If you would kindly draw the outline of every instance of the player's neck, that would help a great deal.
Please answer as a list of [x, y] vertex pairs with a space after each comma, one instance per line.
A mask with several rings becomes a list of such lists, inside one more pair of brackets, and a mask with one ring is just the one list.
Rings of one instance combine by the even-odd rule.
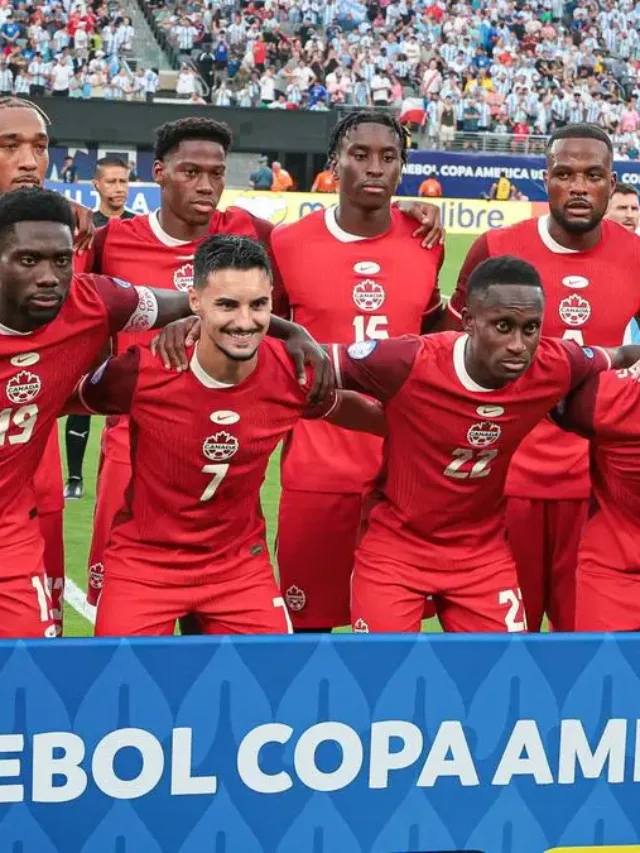
[[592, 230], [582, 233], [573, 233], [568, 231], [550, 215], [548, 219], [548, 233], [554, 241], [564, 248], [576, 251], [588, 251], [598, 244], [601, 238], [601, 225], [599, 222]]
[[207, 234], [209, 229], [209, 222], [199, 225], [194, 226], [176, 217], [168, 207], [160, 207], [157, 215], [159, 223], [163, 231], [173, 239], [188, 242], [192, 242], [199, 239]]
[[18, 312], [13, 312], [5, 306], [0, 306], [0, 327], [5, 330], [5, 334], [15, 333], [21, 335], [25, 335], [30, 334], [35, 331], [38, 327], [30, 323], [28, 319]]
[[117, 218], [121, 217], [125, 210], [124, 206], [121, 208], [116, 210], [112, 208], [105, 206], [101, 203], [99, 210], [105, 217], [110, 218]]
[[470, 379], [478, 386], [483, 389], [492, 390], [497, 390], [503, 387], [507, 383], [497, 384], [495, 379], [491, 377], [490, 373], [480, 364], [473, 361], [473, 357], [469, 343], [467, 339], [464, 355], [465, 368]]
[[257, 365], [257, 353], [248, 361], [238, 361], [231, 359], [223, 352], [209, 339], [205, 336], [199, 340], [196, 350], [197, 361], [202, 369], [211, 379], [220, 384], [232, 386], [240, 384], [252, 374]]
[[390, 229], [392, 222], [390, 204], [375, 210], [366, 211], [350, 203], [348, 199], [341, 199], [335, 214], [337, 224], [341, 229], [349, 234], [360, 237], [371, 238], [380, 236]]

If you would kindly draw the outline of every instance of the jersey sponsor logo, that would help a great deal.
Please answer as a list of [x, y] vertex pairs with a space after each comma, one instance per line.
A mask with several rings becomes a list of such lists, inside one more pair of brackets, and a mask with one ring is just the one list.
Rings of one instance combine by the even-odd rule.
[[132, 287], [132, 285], [128, 282], [124, 280], [114, 277], [112, 277], [113, 282], [119, 287], [124, 289], [128, 289]]
[[495, 418], [500, 416], [504, 414], [504, 408], [500, 406], [479, 406], [476, 410], [477, 414], [482, 417], [487, 418]]
[[287, 590], [285, 594], [285, 598], [287, 605], [291, 611], [297, 612], [302, 611], [306, 604], [306, 595], [304, 591], [295, 585], [291, 585]]
[[225, 461], [235, 455], [239, 448], [239, 442], [237, 438], [225, 431], [221, 431], [212, 436], [206, 438], [203, 444], [203, 453], [209, 459], [216, 462]]
[[175, 288], [180, 291], [187, 291], [189, 287], [191, 287], [193, 283], [193, 274], [194, 270], [193, 263], [185, 263], [174, 272], [173, 280]]
[[10, 360], [10, 364], [16, 367], [28, 367], [37, 363], [40, 359], [39, 353], [34, 352], [30, 352], [28, 353], [23, 353], [15, 356]]
[[96, 590], [102, 590], [104, 583], [104, 567], [103, 563], [99, 562], [91, 565], [89, 568], [89, 583], [90, 587]]
[[6, 393], [8, 398], [12, 403], [19, 404], [24, 404], [33, 400], [39, 393], [41, 389], [41, 380], [37, 375], [26, 371], [22, 371], [7, 382]]
[[497, 424], [488, 421], [485, 421], [471, 425], [467, 433], [467, 439], [470, 444], [476, 447], [484, 448], [489, 446], [498, 441], [501, 435], [501, 427]]
[[374, 340], [366, 340], [368, 341], [363, 341], [352, 344], [347, 348], [347, 353], [349, 357], [355, 360], [359, 360], [367, 358], [376, 348], [378, 342]]
[[353, 626], [353, 633], [362, 633], [367, 634], [370, 632], [369, 627], [365, 620], [359, 617], [355, 622]]
[[353, 270], [356, 274], [363, 275], [374, 275], [380, 272], [381, 266], [375, 262], [363, 261], [354, 264]]
[[562, 284], [567, 287], [573, 289], [581, 289], [586, 288], [589, 284], [589, 279], [583, 276], [575, 275], [570, 275], [572, 276], [567, 276], [562, 279]]
[[589, 301], [575, 293], [561, 301], [559, 307], [559, 313], [560, 317], [566, 325], [573, 327], [578, 327], [587, 322], [591, 314], [591, 306]]
[[240, 420], [240, 415], [236, 412], [229, 410], [220, 410], [213, 412], [210, 416], [210, 420], [219, 425], [230, 425], [236, 423]]
[[382, 286], [371, 279], [365, 279], [354, 286], [352, 295], [354, 303], [358, 309], [366, 312], [373, 312], [378, 310], [383, 306], [385, 299], [385, 292]]

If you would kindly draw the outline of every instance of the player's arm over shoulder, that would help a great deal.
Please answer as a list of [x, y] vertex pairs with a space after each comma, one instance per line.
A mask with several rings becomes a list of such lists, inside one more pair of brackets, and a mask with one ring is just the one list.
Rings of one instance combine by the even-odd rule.
[[595, 417], [598, 392], [601, 375], [592, 376], [572, 390], [569, 394], [558, 403], [550, 413], [551, 419], [564, 430], [574, 432], [588, 439], [593, 438], [595, 431]]
[[407, 336], [400, 338], [395, 338], [377, 341], [369, 340], [348, 345], [340, 344], [328, 345], [327, 350], [332, 360], [338, 389], [355, 391], [369, 395], [383, 403], [389, 402], [398, 392], [407, 380], [413, 368], [417, 356], [423, 345], [423, 339], [418, 336]]
[[322, 419], [337, 426], [353, 431], [364, 432], [384, 437], [387, 433], [387, 427], [383, 407], [380, 402], [369, 399], [354, 391], [339, 390], [333, 392], [324, 404], [313, 406], [308, 406], [303, 415], [306, 419]]
[[97, 414], [126, 414], [130, 412], [137, 385], [141, 367], [141, 349], [135, 345], [119, 356], [110, 357], [94, 371], [84, 376], [80, 381], [74, 393], [65, 407], [66, 412]]
[[486, 233], [479, 236], [474, 242], [468, 252], [459, 273], [456, 288], [448, 302], [445, 320], [446, 328], [452, 330], [461, 330], [461, 313], [466, 304], [467, 294], [467, 282], [473, 271], [482, 263], [490, 257], [488, 237]]

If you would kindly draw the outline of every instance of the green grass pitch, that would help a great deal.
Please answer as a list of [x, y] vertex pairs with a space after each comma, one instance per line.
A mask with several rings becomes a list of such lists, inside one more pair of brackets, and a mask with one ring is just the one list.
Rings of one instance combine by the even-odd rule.
[[[86, 571], [94, 502], [100, 431], [102, 427], [101, 418], [92, 418], [91, 432], [84, 465], [85, 495], [81, 500], [68, 502], [65, 511], [66, 572], [68, 577], [86, 591]], [[454, 288], [457, 274], [468, 249], [474, 238], [466, 235], [454, 235], [447, 238], [445, 263], [441, 275], [441, 286], [444, 294], [449, 295]], [[262, 492], [263, 509], [267, 522], [270, 548], [275, 536], [280, 486], [278, 462], [279, 452], [272, 458]], [[79, 637], [92, 635], [92, 625], [67, 604], [65, 610], [65, 635]], [[439, 630], [437, 620], [430, 620], [424, 624], [427, 630]], [[61, 447], [64, 447], [63, 420], [59, 422], [61, 431]]]

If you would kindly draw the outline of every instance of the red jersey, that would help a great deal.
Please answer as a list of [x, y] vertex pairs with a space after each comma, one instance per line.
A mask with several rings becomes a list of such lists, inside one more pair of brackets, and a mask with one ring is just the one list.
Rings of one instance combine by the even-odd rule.
[[[379, 340], [406, 334], [419, 334], [425, 315], [438, 309], [441, 303], [437, 277], [445, 255], [440, 247], [427, 252], [413, 235], [415, 222], [393, 207], [391, 230], [376, 238], [364, 239], [348, 234], [338, 227], [334, 207], [308, 215], [296, 223], [276, 229], [272, 236], [272, 249], [284, 290], [274, 296], [274, 309], [304, 326], [318, 340], [348, 344], [372, 339]], [[371, 486], [379, 474], [382, 458], [382, 440], [378, 437], [354, 433], [322, 422], [298, 424], [286, 448], [282, 474], [283, 486], [290, 489], [326, 492], [361, 492]]]
[[509, 463], [520, 441], [563, 395], [564, 391], [611, 365], [605, 350], [582, 350], [577, 343], [543, 338], [529, 368], [518, 380], [500, 389], [485, 389], [474, 382], [465, 368], [466, 335], [453, 332], [344, 346], [332, 345], [338, 385], [372, 395], [384, 403], [388, 430], [386, 445], [386, 478], [382, 500], [369, 517], [369, 531], [379, 525], [398, 537], [398, 548], [406, 551], [405, 561], [418, 565], [478, 566], [491, 561], [497, 538], [504, 538], [503, 493]]
[[640, 388], [637, 375], [628, 370], [603, 374], [590, 380], [571, 394], [560, 408], [559, 422], [568, 428], [574, 429], [589, 439], [591, 444], [591, 479], [595, 507], [585, 529], [580, 547], [580, 557], [592, 560], [597, 564], [623, 570], [640, 571]]
[[[541, 275], [546, 302], [542, 334], [575, 341], [582, 345], [619, 346], [629, 321], [640, 309], [640, 246], [637, 237], [611, 221], [602, 220], [601, 240], [591, 250], [583, 252], [571, 251], [557, 244], [549, 234], [547, 216], [488, 232], [475, 241], [466, 259], [449, 306], [457, 317], [466, 301], [466, 283], [472, 271], [488, 257], [510, 254], [532, 263]], [[589, 496], [588, 458], [587, 442], [562, 430], [545, 418], [524, 442], [513, 462], [506, 487], [506, 495], [534, 499], [583, 499]]]
[[26, 522], [35, 505], [31, 487], [24, 486], [33, 477], [57, 418], [82, 375], [94, 365], [110, 336], [129, 326], [147, 328], [157, 310], [156, 300], [146, 288], [137, 289], [125, 282], [104, 276], [73, 276], [69, 293], [57, 318], [31, 333], [18, 333], [0, 326], [0, 382], [3, 400], [0, 404], [0, 515], [2, 521], [2, 547], [29, 537]]
[[[186, 291], [192, 284], [194, 254], [201, 240], [186, 242], [173, 238], [162, 229], [156, 211], [147, 215], [125, 219], [113, 218], [97, 233], [92, 255], [86, 263], [93, 269], [109, 275], [121, 277], [137, 285], [152, 283], [153, 288]], [[225, 211], [216, 211], [210, 220], [209, 233], [230, 233], [254, 238], [268, 243], [272, 225], [239, 208], [231, 207]], [[109, 419], [104, 451], [112, 458], [126, 464], [129, 459], [128, 421], [126, 417]], [[128, 333], [117, 336], [115, 352], [124, 352], [130, 345], [150, 343], [153, 333]]]
[[294, 367], [283, 343], [266, 337], [260, 345], [257, 367], [249, 377], [237, 386], [222, 386], [203, 370], [194, 351], [188, 372], [166, 372], [160, 360], [144, 348], [133, 347], [123, 355], [109, 360], [81, 385], [80, 396], [88, 410], [105, 413], [130, 412], [132, 476], [124, 507], [116, 519], [107, 554], [135, 563], [137, 576], [153, 577], [155, 568], [205, 570], [231, 552], [264, 546], [265, 527], [260, 505], [260, 490], [270, 455], [299, 418], [323, 415], [333, 407], [335, 398], [320, 408], [310, 409], [306, 401], [307, 390], [298, 383]]

